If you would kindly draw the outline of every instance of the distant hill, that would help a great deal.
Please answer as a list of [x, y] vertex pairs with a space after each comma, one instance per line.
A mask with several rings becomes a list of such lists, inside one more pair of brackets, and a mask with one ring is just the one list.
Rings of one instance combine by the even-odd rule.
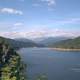
[[31, 47], [39, 46], [35, 43], [30, 41], [27, 42], [26, 40], [26, 42], [22, 41], [20, 41], [12, 39], [1, 37], [0, 38], [0, 42], [4, 42], [10, 45], [11, 47], [16, 48]]
[[49, 47], [59, 48], [72, 49], [80, 49], [80, 37], [76, 37], [78, 38], [64, 40], [58, 42], [53, 44], [49, 45]]
[[42, 44], [46, 46], [53, 44], [59, 41], [69, 39], [68, 37], [46, 37], [42, 38], [44, 37], [36, 39], [35, 38], [35, 42], [40, 43], [38, 44]]
[[45, 45], [38, 43], [36, 41], [24, 38], [17, 38], [14, 40], [19, 41], [26, 43], [35, 43], [36, 45], [36, 47], [45, 47]]
[[23, 38], [15, 38], [14, 40], [18, 41], [27, 42], [33, 42], [33, 43], [35, 42], [29, 39]]

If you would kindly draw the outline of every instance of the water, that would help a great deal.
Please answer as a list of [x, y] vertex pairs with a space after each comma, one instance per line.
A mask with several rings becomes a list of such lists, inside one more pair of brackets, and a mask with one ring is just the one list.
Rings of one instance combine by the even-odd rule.
[[80, 52], [64, 52], [51, 50], [47, 48], [24, 48], [20, 50], [19, 49], [20, 55], [21, 55], [24, 62], [28, 64], [27, 69], [26, 75], [28, 76], [29, 80], [35, 80], [35, 77], [39, 75], [46, 75], [48, 78], [48, 80], [80, 80]]

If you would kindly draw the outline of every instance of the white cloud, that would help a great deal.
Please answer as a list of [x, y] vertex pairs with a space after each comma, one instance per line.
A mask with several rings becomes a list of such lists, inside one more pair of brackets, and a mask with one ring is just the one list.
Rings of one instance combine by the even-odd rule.
[[19, 15], [23, 15], [23, 12], [22, 11], [11, 8], [2, 8], [1, 10], [0, 8], [0, 13], [4, 13], [13, 14]]
[[44, 2], [49, 6], [54, 6], [56, 4], [55, 0], [42, 0], [40, 1]]
[[17, 23], [15, 23], [14, 26], [22, 26], [24, 24], [19, 22]]
[[55, 23], [56, 24], [60, 24], [58, 25], [62, 24], [61, 25], [67, 24], [71, 24], [80, 23], [80, 18], [69, 18], [69, 19], [57, 20], [53, 20], [51, 21]]
[[37, 0], [39, 1], [35, 0], [38, 1], [32, 5], [35, 7], [43, 7], [44, 5], [49, 9], [47, 10], [51, 10], [51, 12], [54, 8], [56, 4], [56, 1], [54, 0]]
[[3, 32], [1, 33], [0, 31], [0, 36], [2, 36], [10, 38], [17, 38], [22, 37], [31, 39], [34, 38], [47, 37], [61, 36], [71, 37], [75, 37], [80, 36], [80, 32], [76, 31], [78, 32], [63, 31], [65, 30], [55, 29], [51, 29], [53, 30], [43, 30], [39, 31], [41, 30], [38, 30], [34, 31], [36, 30], [30, 31], [17, 32], [13, 31], [15, 32]]

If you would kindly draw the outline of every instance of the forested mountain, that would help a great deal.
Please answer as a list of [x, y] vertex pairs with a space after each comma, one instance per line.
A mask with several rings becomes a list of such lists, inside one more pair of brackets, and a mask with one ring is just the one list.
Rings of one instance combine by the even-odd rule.
[[[43, 43], [41, 40], [41, 43], [37, 43], [31, 40], [27, 39], [16, 39], [16, 40], [2, 37], [0, 37], [0, 42], [4, 42], [8, 44], [12, 47], [18, 49], [16, 48], [30, 47], [45, 47], [49, 46], [47, 47], [61, 48], [65, 48], [76, 49], [80, 49], [80, 37], [76, 37], [78, 38], [63, 40], [67, 38], [61, 38], [63, 39], [59, 38], [48, 38], [43, 41]], [[60, 42], [60, 40], [61, 40], [61, 41]]]
[[29, 39], [23, 38], [15, 38], [14, 40], [18, 41], [27, 42], [32, 42], [30, 43], [34, 42], [33, 43], [35, 42]]
[[42, 44], [46, 46], [53, 44], [59, 41], [69, 39], [69, 37], [64, 37], [61, 36], [57, 37], [47, 37], [37, 38], [33, 40], [35, 43]]
[[10, 45], [11, 47], [16, 48], [31, 47], [39, 46], [35, 43], [30, 41], [29, 43], [29, 41], [27, 42], [19, 41], [12, 39], [1, 37], [0, 38], [0, 42], [4, 42]]
[[[3, 41], [1, 44], [0, 42], [0, 80], [26, 80], [23, 72], [25, 68], [25, 66], [22, 61], [21, 58], [21, 56], [11, 47], [7, 44], [6, 45]], [[0, 37], [0, 41], [3, 40], [5, 40], [5, 38]]]
[[37, 41], [32, 40], [24, 38], [17, 38], [14, 40], [26, 43], [35, 43], [37, 45], [33, 47], [45, 47], [45, 45], [40, 43], [37, 43]]
[[63, 40], [59, 42], [49, 45], [49, 47], [60, 48], [73, 49], [80, 49], [80, 37], [76, 37], [78, 38], [71, 39]]

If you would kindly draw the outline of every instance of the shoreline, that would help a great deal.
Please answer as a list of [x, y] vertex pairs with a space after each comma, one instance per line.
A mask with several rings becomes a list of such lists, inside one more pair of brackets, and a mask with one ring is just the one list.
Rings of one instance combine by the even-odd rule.
[[72, 49], [60, 48], [49, 48], [52, 50], [63, 51], [80, 51], [80, 49]]
[[[45, 48], [58, 51], [80, 51], [80, 49], [74, 49], [62, 48], [55, 48], [47, 47], [43, 47]], [[37, 47], [35, 48], [39, 48], [41, 47]], [[20, 47], [19, 51], [21, 49]], [[24, 49], [23, 47], [22, 49]], [[32, 46], [32, 48], [33, 48], [33, 47]], [[18, 51], [18, 50], [17, 49], [17, 51]]]

